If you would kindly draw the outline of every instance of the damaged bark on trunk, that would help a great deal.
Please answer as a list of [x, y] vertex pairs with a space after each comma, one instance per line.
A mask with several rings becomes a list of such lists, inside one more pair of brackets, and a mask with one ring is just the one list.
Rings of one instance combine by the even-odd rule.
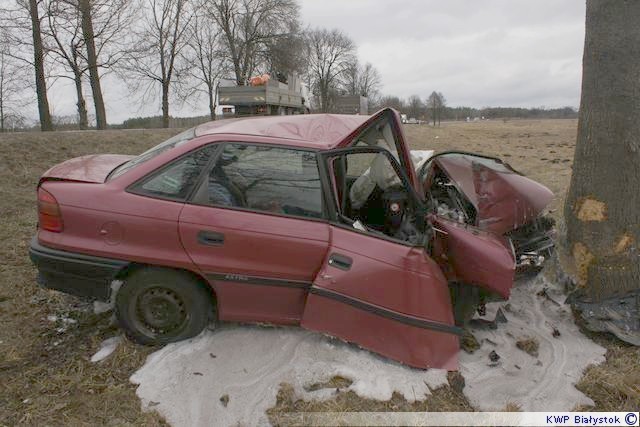
[[[626, 325], [639, 331], [636, 296], [640, 286], [640, 173], [640, 34], [640, 1], [589, 0], [586, 11], [586, 32], [584, 50], [582, 92], [573, 172], [564, 212], [566, 224], [566, 250], [574, 260], [576, 289], [574, 301], [580, 309], [580, 303], [589, 304], [589, 310], [582, 309], [584, 318], [589, 322], [587, 312], [597, 318], [597, 305], [608, 306], [612, 299], [629, 298], [620, 309], [613, 309], [627, 321]], [[606, 311], [614, 318], [609, 307]]]

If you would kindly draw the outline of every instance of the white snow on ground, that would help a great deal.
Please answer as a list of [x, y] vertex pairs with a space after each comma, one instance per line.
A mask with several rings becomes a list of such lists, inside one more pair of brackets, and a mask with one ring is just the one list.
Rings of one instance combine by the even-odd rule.
[[[409, 400], [423, 399], [431, 388], [446, 384], [446, 372], [441, 370], [423, 371], [409, 368], [352, 345], [298, 328], [268, 328], [256, 326], [226, 325], [214, 331], [208, 331], [192, 340], [169, 345], [149, 356], [145, 365], [130, 378], [132, 382], [139, 385], [137, 392], [144, 408], [159, 411], [173, 426], [236, 425], [263, 425], [268, 423], [264, 410], [275, 404], [277, 391], [283, 382], [293, 385], [299, 397], [305, 399], [327, 399], [334, 393], [333, 388], [311, 392], [305, 391], [305, 386], [325, 381], [337, 375], [354, 380], [349, 388], [364, 397], [388, 400], [395, 389]], [[562, 296], [551, 288], [548, 292], [549, 298], [535, 294], [547, 285], [540, 280], [517, 284], [509, 301], [511, 309], [504, 312], [509, 322], [499, 324], [497, 330], [475, 329], [474, 334], [483, 345], [473, 354], [461, 353], [461, 369], [466, 381], [464, 392], [474, 406], [481, 410], [504, 409], [507, 403], [518, 403], [522, 410], [568, 411], [580, 404], [593, 403], [574, 387], [586, 365], [603, 362], [605, 350], [582, 335], [574, 324], [569, 309], [561, 303]], [[540, 342], [539, 357], [533, 357], [516, 347], [515, 342], [522, 337], [536, 338]], [[498, 307], [507, 303], [488, 304], [487, 318], [492, 319]], [[488, 355], [494, 349], [501, 357], [499, 363], [492, 367]], [[561, 332], [558, 338], [551, 336], [554, 327]], [[219, 399], [226, 395], [229, 399], [226, 406]]]
[[[430, 394], [429, 389], [446, 384], [446, 372], [441, 370], [423, 370], [411, 369], [354, 346], [294, 327], [274, 328], [228, 325], [213, 332], [208, 331], [192, 340], [170, 345], [149, 356], [146, 364], [130, 378], [132, 382], [138, 384], [137, 394], [142, 399], [143, 407], [158, 410], [173, 426], [240, 425], [258, 425], [269, 424], [264, 411], [275, 404], [279, 385], [284, 382], [291, 384], [299, 396], [306, 399], [327, 399], [336, 389], [324, 389], [313, 392], [304, 391], [305, 386], [326, 381], [337, 375], [354, 380], [349, 388], [362, 396], [383, 400], [389, 400], [395, 389], [409, 400], [423, 399], [425, 394]], [[219, 399], [226, 395], [229, 399], [226, 408]]]
[[[460, 370], [466, 381], [464, 393], [475, 408], [486, 411], [503, 410], [508, 402], [518, 404], [522, 411], [571, 411], [577, 404], [593, 405], [593, 401], [573, 386], [580, 380], [583, 371], [587, 366], [604, 362], [605, 349], [584, 336], [575, 324], [569, 307], [563, 304], [565, 296], [551, 284], [540, 278], [519, 284], [513, 288], [509, 302], [488, 304], [486, 318], [493, 319], [498, 307], [502, 307], [508, 322], [499, 324], [497, 330], [473, 330], [474, 335], [482, 345], [474, 354], [460, 353]], [[534, 338], [539, 344], [538, 357], [534, 357], [516, 347], [516, 342], [524, 338]], [[501, 357], [496, 366], [490, 367], [489, 353], [493, 350]], [[555, 327], [560, 334], [556, 339], [552, 334]], [[537, 294], [545, 288], [547, 296]], [[510, 311], [503, 309], [509, 303]]]
[[100, 348], [91, 358], [91, 362], [95, 363], [101, 361], [105, 359], [113, 353], [122, 340], [122, 336], [112, 337], [107, 339], [102, 342]]

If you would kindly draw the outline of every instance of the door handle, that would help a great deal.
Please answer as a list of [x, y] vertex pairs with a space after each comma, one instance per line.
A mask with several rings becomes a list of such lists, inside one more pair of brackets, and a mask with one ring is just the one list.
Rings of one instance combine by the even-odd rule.
[[342, 270], [347, 271], [351, 268], [353, 261], [352, 259], [346, 256], [336, 253], [334, 253], [329, 256], [328, 264], [334, 267]]
[[224, 234], [216, 232], [210, 231], [202, 230], [198, 232], [197, 239], [199, 243], [203, 245], [216, 246], [222, 246], [224, 243]]

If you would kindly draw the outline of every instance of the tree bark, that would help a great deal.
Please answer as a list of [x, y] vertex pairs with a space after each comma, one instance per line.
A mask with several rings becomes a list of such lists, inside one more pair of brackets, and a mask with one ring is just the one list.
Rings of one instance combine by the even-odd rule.
[[162, 118], [163, 128], [169, 128], [169, 82], [163, 82], [162, 87]]
[[80, 74], [74, 73], [74, 80], [76, 92], [77, 100], [77, 107], [79, 118], [79, 129], [84, 130], [88, 128], [88, 115], [86, 107], [86, 103], [84, 97], [82, 87], [82, 75]]
[[213, 122], [216, 118], [215, 113], [216, 106], [217, 84], [214, 88], [213, 84], [207, 83], [207, 87], [209, 96], [209, 102], [210, 118]]
[[593, 303], [638, 290], [640, 286], [640, 27], [640, 1], [604, 0], [587, 0], [586, 32], [584, 49], [582, 91], [573, 172], [564, 210], [566, 226], [566, 248], [574, 261], [578, 293]]
[[81, 15], [83, 36], [87, 51], [87, 62], [90, 78], [90, 84], [94, 101], [97, 129], [102, 130], [107, 128], [106, 114], [100, 81], [99, 73], [97, 63], [97, 57], [95, 45], [95, 39], [92, 20], [90, 0], [79, 0], [78, 5]]
[[46, 83], [44, 72], [44, 58], [42, 38], [40, 26], [40, 19], [38, 11], [38, 5], [37, 0], [29, 0], [29, 10], [32, 27], [35, 75], [40, 125], [42, 131], [52, 131], [53, 127], [49, 107]]

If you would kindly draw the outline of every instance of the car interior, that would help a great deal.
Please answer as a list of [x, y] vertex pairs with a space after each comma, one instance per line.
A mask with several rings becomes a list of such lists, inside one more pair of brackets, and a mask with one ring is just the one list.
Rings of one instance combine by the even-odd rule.
[[384, 150], [377, 152], [357, 152], [342, 154], [331, 158], [330, 165], [333, 175], [337, 204], [342, 222], [360, 230], [383, 235], [414, 244], [420, 240], [420, 234], [415, 224], [415, 202], [410, 195], [409, 190], [392, 164], [392, 159], [399, 162], [395, 138], [390, 121], [384, 117], [357, 137], [352, 147], [377, 148]]

